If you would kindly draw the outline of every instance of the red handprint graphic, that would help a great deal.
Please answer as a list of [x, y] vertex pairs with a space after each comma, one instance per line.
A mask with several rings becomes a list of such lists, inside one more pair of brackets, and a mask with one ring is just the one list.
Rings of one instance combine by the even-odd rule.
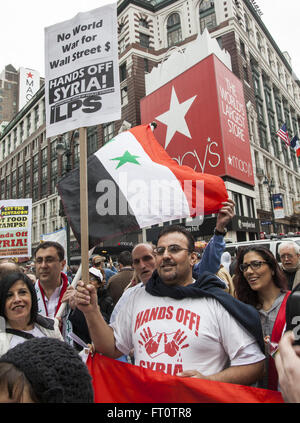
[[[159, 334], [157, 338], [157, 341], [155, 340], [149, 327], [146, 330], [144, 327], [143, 332], [140, 333], [140, 334], [145, 344], [145, 348], [149, 356], [156, 353], [158, 350], [159, 346], [163, 333]], [[144, 344], [140, 341], [139, 340], [140, 345], [143, 345]]]
[[153, 336], [151, 331], [149, 327], [143, 329], [140, 334], [144, 342], [138, 341], [141, 346], [144, 346], [146, 351], [150, 357], [154, 357], [160, 355], [164, 353], [170, 356], [170, 357], [174, 357], [180, 349], [186, 348], [190, 345], [187, 343], [182, 345], [187, 337], [180, 329], [174, 334], [174, 332], [168, 334], [164, 332], [160, 333], [157, 333]]
[[180, 347], [182, 349], [189, 346], [189, 344], [180, 345], [186, 340], [187, 336], [183, 337], [184, 333], [185, 332], [178, 329], [173, 338], [170, 342], [167, 342], [167, 337], [165, 333], [165, 353], [172, 357], [174, 357], [177, 353]]

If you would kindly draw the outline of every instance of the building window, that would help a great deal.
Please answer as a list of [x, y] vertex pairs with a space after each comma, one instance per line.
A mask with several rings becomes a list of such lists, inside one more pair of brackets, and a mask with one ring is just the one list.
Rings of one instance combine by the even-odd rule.
[[257, 101], [256, 104], [257, 108], [258, 118], [260, 122], [265, 122], [264, 117], [263, 107], [261, 103], [259, 102], [261, 101]]
[[223, 40], [221, 36], [219, 37], [216, 38], [216, 39], [219, 45], [220, 49], [223, 49]]
[[264, 127], [260, 127], [259, 134], [260, 132], [260, 143], [261, 147], [267, 151], [269, 151], [269, 145], [267, 139], [266, 131]]
[[216, 27], [216, 17], [215, 10], [214, 1], [209, 0], [205, 0], [200, 4], [199, 11], [200, 27], [200, 31], [202, 34], [205, 28], [209, 30], [215, 27]]
[[241, 40], [240, 41], [240, 51], [242, 56], [246, 59], [246, 55], [245, 46], [244, 42]]
[[143, 47], [148, 48], [150, 47], [150, 36], [146, 34], [142, 33], [140, 33], [139, 36], [140, 41], [140, 45]]
[[248, 217], [255, 218], [254, 205], [254, 203], [253, 198], [249, 197], [246, 197], [247, 202], [248, 216]]
[[259, 96], [261, 95], [260, 88], [260, 83], [259, 78], [255, 75], [253, 75], [253, 80], [255, 95]]
[[94, 127], [88, 127], [87, 130], [87, 155], [88, 157], [92, 154], [98, 150], [98, 139], [97, 126], [92, 126]]
[[235, 207], [236, 215], [239, 216], [244, 216], [244, 210], [243, 206], [242, 195], [238, 193], [233, 192], [233, 199], [235, 203]]
[[112, 122], [113, 123], [104, 124], [102, 125], [103, 129], [103, 142], [106, 143], [112, 139], [114, 135], [114, 123]]
[[33, 202], [38, 200], [38, 196], [39, 192], [38, 193], [39, 178], [39, 174], [38, 170], [37, 170], [33, 172], [33, 187], [32, 191], [33, 195], [32, 200], [33, 198]]
[[48, 169], [47, 165], [46, 165], [42, 167], [42, 173], [41, 190], [41, 196], [43, 197], [47, 195], [48, 193]]
[[75, 168], [79, 166], [79, 144], [75, 143], [74, 148], [74, 168]]
[[51, 161], [51, 177], [50, 184], [51, 192], [52, 194], [56, 193], [56, 187], [58, 176], [57, 177], [58, 169], [58, 163], [57, 158]]
[[50, 146], [50, 157], [51, 161], [56, 160], [57, 158], [57, 153], [56, 149], [57, 145], [57, 139], [51, 143]]
[[248, 72], [247, 65], [244, 65], [243, 68], [243, 75], [244, 79], [248, 84], [249, 82], [249, 76]]
[[268, 109], [273, 111], [273, 107], [272, 103], [271, 92], [270, 93], [269, 89], [265, 89], [265, 94], [266, 104]]
[[139, 20], [139, 26], [144, 27], [142, 28], [147, 28], [148, 30], [149, 26], [146, 20], [146, 19], [143, 18]]
[[144, 58], [144, 69], [145, 73], [148, 73], [149, 71], [149, 60], [146, 58]]
[[17, 197], [19, 198], [23, 198], [23, 179], [19, 179], [18, 184], [18, 190]]
[[167, 24], [167, 33], [168, 47], [170, 47], [182, 41], [182, 37], [181, 24], [180, 17], [178, 13], [173, 13], [168, 17]]
[[277, 116], [279, 124], [282, 125], [283, 121], [282, 111], [281, 104], [281, 103], [278, 99], [277, 102], [275, 99], [275, 104]]
[[122, 65], [121, 64], [119, 68], [120, 78], [120, 82], [124, 81], [127, 77], [127, 72], [126, 63], [125, 61]]
[[123, 37], [119, 42], [119, 52], [121, 53], [125, 50], [126, 46], [125, 41], [125, 37]]
[[36, 106], [34, 109], [34, 117], [35, 131], [38, 127], [39, 115], [39, 106]]
[[282, 151], [284, 158], [285, 164], [288, 166], [290, 166], [290, 163], [288, 154], [288, 150], [286, 145], [284, 141], [282, 140], [281, 139]]
[[259, 33], [258, 31], [257, 33], [257, 46], [259, 51], [262, 52], [262, 39], [260, 34]]
[[8, 175], [6, 178], [6, 199], [9, 199], [10, 197], [10, 178]]
[[46, 218], [46, 203], [44, 203], [40, 205], [40, 215], [42, 219]]
[[250, 34], [250, 22], [249, 18], [247, 14], [244, 14], [245, 26], [246, 33], [247, 33], [249, 37]]
[[20, 125], [19, 130], [20, 128], [20, 143], [22, 143], [24, 134], [24, 122], [21, 122]]
[[5, 179], [1, 180], [1, 192], [0, 190], [1, 194], [1, 198], [2, 200], [5, 199], [5, 180], [3, 180]]
[[123, 87], [122, 89], [121, 87], [121, 105], [124, 106], [128, 104], [128, 92], [127, 87]]

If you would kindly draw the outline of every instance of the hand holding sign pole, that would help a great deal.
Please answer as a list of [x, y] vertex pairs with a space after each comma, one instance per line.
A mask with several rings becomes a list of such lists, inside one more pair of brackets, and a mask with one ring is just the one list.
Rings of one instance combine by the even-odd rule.
[[87, 128], [80, 128], [80, 134], [79, 138], [80, 146], [80, 215], [81, 237], [81, 250], [82, 272], [82, 279], [85, 283], [89, 283], [89, 244], [88, 221], [88, 200], [87, 177]]
[[87, 152], [87, 127], [121, 119], [121, 107], [118, 58], [117, 11], [117, 3], [113, 3], [84, 13], [79, 13], [72, 19], [45, 28], [45, 89], [46, 111], [46, 128], [47, 138], [56, 136], [80, 128], [80, 195], [78, 209], [80, 206], [81, 246], [81, 272], [75, 277], [76, 281], [81, 277], [84, 282], [88, 283], [89, 255], [93, 254], [89, 247], [88, 218]]

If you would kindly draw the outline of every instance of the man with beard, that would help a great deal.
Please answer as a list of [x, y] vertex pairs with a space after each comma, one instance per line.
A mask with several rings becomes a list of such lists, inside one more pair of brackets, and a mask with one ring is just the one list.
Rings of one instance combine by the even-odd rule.
[[280, 257], [281, 263], [281, 267], [288, 281], [288, 289], [291, 290], [295, 288], [300, 282], [300, 246], [296, 242], [292, 241], [284, 241], [279, 245], [278, 252]]
[[254, 383], [262, 376], [264, 357], [263, 351], [264, 347], [259, 315], [254, 308], [240, 302], [222, 290], [224, 284], [214, 275], [205, 271], [196, 281], [193, 277], [193, 267], [196, 261], [197, 255], [194, 251], [194, 240], [190, 232], [181, 226], [167, 226], [160, 232], [157, 245], [154, 249], [156, 268], [146, 285], [135, 290], [124, 307], [118, 313], [115, 322], [109, 325], [106, 324], [97, 307], [96, 294], [93, 286], [79, 282], [75, 296], [76, 306], [84, 313], [96, 351], [113, 358], [119, 357], [123, 354], [127, 355], [133, 348], [136, 365], [178, 376], [193, 377], [231, 383], [249, 385]]

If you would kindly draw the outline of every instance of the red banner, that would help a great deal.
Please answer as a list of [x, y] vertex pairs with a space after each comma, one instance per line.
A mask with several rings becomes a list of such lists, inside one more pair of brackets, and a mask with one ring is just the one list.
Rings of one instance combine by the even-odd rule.
[[248, 386], [217, 382], [192, 378], [182, 378], [165, 374], [111, 359], [96, 353], [93, 357], [89, 356], [87, 363], [88, 368], [92, 376], [96, 403], [282, 403], [283, 399], [279, 392], [249, 387]]

